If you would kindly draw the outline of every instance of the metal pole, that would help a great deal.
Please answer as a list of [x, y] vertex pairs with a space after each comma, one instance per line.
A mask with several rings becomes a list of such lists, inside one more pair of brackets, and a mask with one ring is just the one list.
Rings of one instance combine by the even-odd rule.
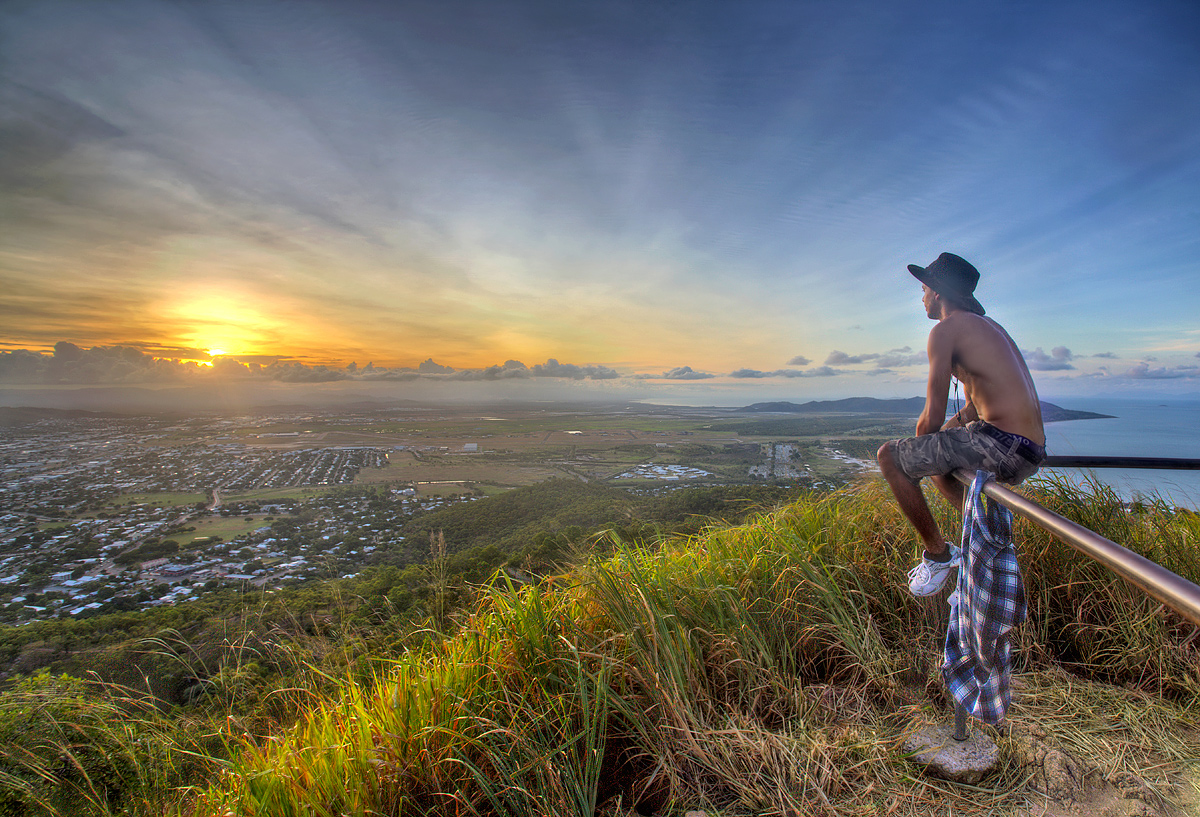
[[[1124, 579], [1200, 627], [1200, 587], [1153, 562], [1084, 527], [1046, 509], [994, 481], [990, 481], [984, 485], [983, 493], [1047, 530], [1069, 545], [1099, 562]], [[953, 472], [953, 476], [965, 485], [970, 485], [973, 475], [969, 475], [961, 468]]]
[[1200, 459], [1186, 458], [1096, 456], [1052, 455], [1043, 460], [1042, 467], [1116, 468], [1178, 470], [1200, 470]]
[[968, 736], [967, 717], [967, 713], [964, 707], [955, 700], [954, 707], [955, 713], [954, 732], [952, 736], [955, 740], [961, 742], [966, 740]]

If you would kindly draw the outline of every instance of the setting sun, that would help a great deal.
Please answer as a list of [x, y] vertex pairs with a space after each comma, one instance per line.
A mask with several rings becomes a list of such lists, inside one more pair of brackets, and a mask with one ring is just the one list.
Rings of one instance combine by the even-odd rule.
[[201, 350], [206, 350], [210, 358], [252, 353], [274, 345], [272, 341], [279, 333], [275, 330], [281, 322], [257, 307], [254, 296], [235, 287], [223, 288], [206, 288], [200, 291], [192, 290], [175, 299], [163, 310], [179, 328], [179, 343]]

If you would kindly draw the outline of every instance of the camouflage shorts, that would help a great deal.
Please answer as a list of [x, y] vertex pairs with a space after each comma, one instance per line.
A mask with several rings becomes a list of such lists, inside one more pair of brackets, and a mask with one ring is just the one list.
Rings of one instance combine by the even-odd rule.
[[997, 430], [1000, 436], [1011, 438], [1002, 442], [984, 431], [995, 429], [982, 421], [975, 421], [962, 428], [954, 428], [916, 437], [893, 441], [893, 450], [896, 463], [902, 472], [914, 481], [927, 476], [944, 475], [961, 468], [972, 474], [981, 469], [994, 473], [999, 483], [1016, 484], [1035, 473], [1044, 456], [1044, 449], [1023, 437]]

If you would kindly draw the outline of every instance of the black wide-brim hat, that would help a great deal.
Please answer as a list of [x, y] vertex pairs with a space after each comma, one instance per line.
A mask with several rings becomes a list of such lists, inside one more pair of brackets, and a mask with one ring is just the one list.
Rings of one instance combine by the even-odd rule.
[[911, 264], [907, 267], [912, 275], [935, 292], [955, 303], [958, 307], [982, 316], [986, 311], [973, 295], [974, 290], [979, 280], [980, 274], [973, 265], [955, 254], [944, 252], [925, 268]]

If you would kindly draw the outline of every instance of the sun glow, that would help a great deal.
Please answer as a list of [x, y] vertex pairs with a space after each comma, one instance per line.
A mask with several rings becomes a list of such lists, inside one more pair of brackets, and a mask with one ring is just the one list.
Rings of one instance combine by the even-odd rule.
[[217, 358], [259, 353], [264, 349], [276, 346], [282, 321], [263, 312], [256, 304], [252, 296], [235, 288], [217, 290], [207, 288], [199, 292], [194, 290], [179, 298], [163, 310], [180, 328], [180, 345], [188, 345], [199, 350], [206, 350], [209, 360], [199, 362], [210, 367]]

